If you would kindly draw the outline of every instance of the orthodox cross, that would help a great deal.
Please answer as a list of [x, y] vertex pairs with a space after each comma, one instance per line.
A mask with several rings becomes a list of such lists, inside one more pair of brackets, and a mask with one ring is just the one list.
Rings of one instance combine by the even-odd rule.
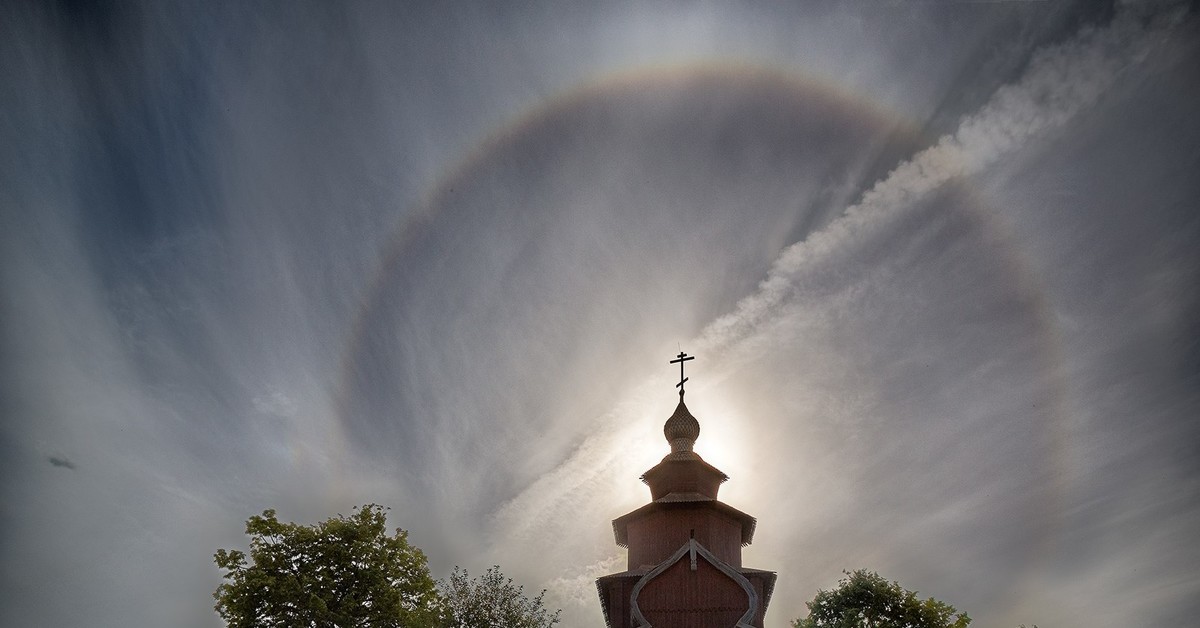
[[675, 360], [670, 361], [671, 364], [678, 363], [680, 364], [680, 382], [675, 386], [680, 389], [679, 393], [682, 398], [684, 394], [684, 383], [689, 380], [684, 375], [684, 362], [695, 359], [695, 356], [689, 356], [685, 353], [681, 351]]

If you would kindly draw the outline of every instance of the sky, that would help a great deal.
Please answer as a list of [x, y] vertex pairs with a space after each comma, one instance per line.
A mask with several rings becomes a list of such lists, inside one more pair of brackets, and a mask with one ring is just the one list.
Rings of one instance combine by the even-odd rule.
[[695, 451], [729, 475], [721, 499], [759, 519], [745, 565], [779, 572], [766, 625], [782, 628], [846, 570], [866, 568], [968, 612], [978, 626], [1186, 626], [1200, 611], [1200, 88], [1200, 8], [1194, 2], [818, 1], [789, 3], [5, 3], [0, 13], [0, 599], [8, 626], [215, 627], [216, 549], [245, 547], [244, 520], [271, 507], [285, 520], [312, 523], [375, 502], [428, 554], [434, 577], [496, 565], [532, 592], [544, 588], [567, 628], [603, 626], [593, 579], [626, 568], [610, 521], [650, 499], [638, 477], [669, 451], [660, 428], [676, 405], [674, 354], [689, 352], [687, 404], [702, 426]]

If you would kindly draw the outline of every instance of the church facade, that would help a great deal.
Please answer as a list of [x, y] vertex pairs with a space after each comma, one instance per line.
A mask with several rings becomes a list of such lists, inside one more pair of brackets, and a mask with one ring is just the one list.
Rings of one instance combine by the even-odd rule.
[[716, 499], [720, 485], [729, 478], [692, 451], [701, 427], [684, 402], [682, 363], [693, 358], [682, 353], [672, 362], [681, 364], [679, 404], [664, 425], [664, 434], [672, 451], [640, 478], [650, 487], [651, 502], [612, 521], [617, 544], [628, 549], [627, 570], [598, 578], [597, 586], [606, 623], [611, 628], [761, 628], [776, 578], [776, 573], [742, 566], [742, 548], [752, 542], [756, 519]]

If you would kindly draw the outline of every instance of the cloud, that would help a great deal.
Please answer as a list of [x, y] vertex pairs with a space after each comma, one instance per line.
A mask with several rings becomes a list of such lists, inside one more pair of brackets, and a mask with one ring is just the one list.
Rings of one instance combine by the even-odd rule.
[[594, 611], [595, 599], [597, 594], [596, 579], [604, 575], [624, 570], [624, 557], [614, 554], [554, 578], [547, 583], [547, 593], [553, 592], [553, 597], [547, 597], [547, 605], [573, 606], [583, 608], [585, 612]]
[[838, 260], [842, 242], [859, 238], [889, 213], [902, 210], [953, 179], [975, 175], [1029, 141], [1055, 131], [1099, 99], [1123, 74], [1136, 71], [1137, 65], [1184, 17], [1179, 11], [1147, 19], [1133, 10], [1120, 13], [1108, 27], [1087, 27], [1070, 41], [1035, 52], [1024, 75], [1015, 83], [1001, 87], [979, 111], [965, 117], [954, 134], [942, 137], [934, 145], [906, 160], [868, 190], [859, 202], [847, 208], [842, 218], [784, 251], [756, 292], [739, 303], [735, 311], [716, 320], [703, 331], [699, 342], [707, 349], [716, 349], [745, 335], [762, 324], [793, 289], [799, 273]]
[[295, 401], [284, 393], [280, 391], [273, 391], [268, 394], [256, 396], [251, 400], [253, 406], [256, 411], [263, 414], [281, 418], [288, 418], [292, 417], [297, 413], [298, 407]]

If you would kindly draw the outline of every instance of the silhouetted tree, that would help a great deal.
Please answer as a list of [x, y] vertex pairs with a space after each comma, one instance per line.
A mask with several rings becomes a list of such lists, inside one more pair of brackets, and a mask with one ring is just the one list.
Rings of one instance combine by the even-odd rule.
[[380, 506], [369, 503], [348, 517], [340, 515], [313, 526], [279, 522], [273, 509], [248, 519], [245, 532], [251, 537], [249, 559], [242, 551], [219, 549], [214, 556], [216, 564], [227, 571], [214, 594], [216, 610], [230, 628], [357, 627], [386, 628], [549, 628], [557, 624], [560, 611], [550, 612], [543, 606], [544, 591], [531, 599], [495, 566], [477, 579], [470, 579], [466, 570], [456, 567], [448, 580], [435, 582], [429, 573], [425, 554], [407, 542], [407, 533], [399, 528], [389, 537], [385, 528], [385, 510]]
[[230, 628], [262, 628], [316, 626], [403, 628], [436, 628], [441, 624], [442, 606], [424, 554], [407, 542], [407, 533], [399, 528], [393, 536], [386, 535], [384, 508], [373, 504], [360, 507], [351, 517], [339, 516], [313, 526], [279, 522], [273, 509], [248, 519], [245, 532], [251, 537], [249, 564], [243, 551], [219, 549], [215, 556], [216, 565], [226, 570], [224, 583], [215, 590], [216, 610]]
[[482, 576], [470, 580], [467, 570], [456, 567], [449, 579], [438, 583], [447, 614], [447, 628], [549, 628], [558, 623], [561, 611], [549, 612], [543, 605], [544, 590], [533, 598], [525, 597], [522, 586], [514, 584], [511, 578], [506, 578], [497, 565], [493, 566]]
[[958, 612], [954, 607], [932, 598], [922, 600], [917, 597], [917, 592], [905, 590], [896, 582], [889, 582], [874, 572], [859, 570], [845, 573], [847, 577], [840, 580], [837, 588], [828, 591], [819, 590], [813, 600], [806, 603], [810, 616], [792, 621], [794, 628], [965, 628], [971, 621], [967, 614]]

